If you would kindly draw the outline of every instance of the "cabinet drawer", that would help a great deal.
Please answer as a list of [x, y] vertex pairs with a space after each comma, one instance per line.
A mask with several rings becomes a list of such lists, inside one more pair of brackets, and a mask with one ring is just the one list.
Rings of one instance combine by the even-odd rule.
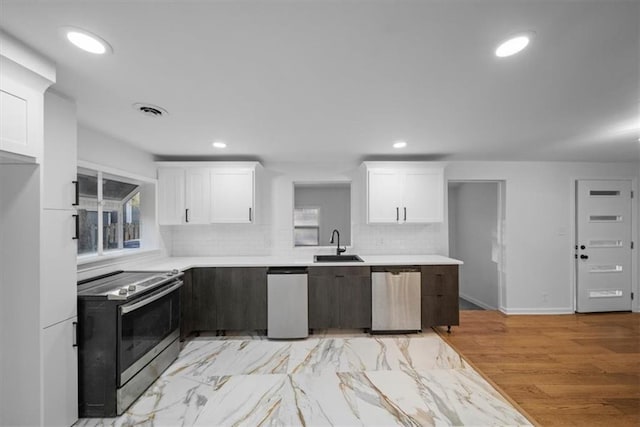
[[332, 266], [330, 267], [310, 267], [308, 270], [308, 274], [310, 277], [329, 276], [333, 277], [340, 276], [362, 277], [366, 277], [370, 276], [370, 267], [360, 267], [350, 266], [338, 267]]
[[438, 265], [436, 266], [422, 266], [422, 294], [435, 296], [440, 295], [458, 295], [458, 265]]

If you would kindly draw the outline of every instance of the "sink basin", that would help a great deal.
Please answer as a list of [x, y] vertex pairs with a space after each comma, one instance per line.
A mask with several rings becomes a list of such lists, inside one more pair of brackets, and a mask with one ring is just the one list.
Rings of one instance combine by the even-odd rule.
[[314, 262], [364, 262], [359, 256], [355, 255], [314, 255]]

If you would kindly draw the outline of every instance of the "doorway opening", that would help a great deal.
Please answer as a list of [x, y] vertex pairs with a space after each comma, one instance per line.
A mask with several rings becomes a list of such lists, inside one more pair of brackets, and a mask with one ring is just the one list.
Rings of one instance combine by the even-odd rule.
[[464, 262], [459, 271], [459, 309], [464, 310], [496, 310], [501, 308], [506, 297], [504, 289], [505, 276], [503, 267], [504, 263], [504, 195], [505, 181], [448, 181], [448, 190], [449, 255]]

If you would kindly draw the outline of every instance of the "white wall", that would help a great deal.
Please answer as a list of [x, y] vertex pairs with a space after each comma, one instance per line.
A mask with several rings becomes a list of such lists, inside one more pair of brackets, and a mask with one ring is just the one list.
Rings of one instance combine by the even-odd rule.
[[126, 171], [142, 176], [155, 179], [157, 175], [153, 155], [138, 149], [127, 143], [116, 139], [94, 130], [79, 125], [78, 130], [78, 160], [85, 161]]
[[[36, 165], [16, 165], [0, 164], [0, 288], [2, 292], [0, 299], [0, 425], [38, 425], [40, 421], [41, 398], [40, 391], [40, 313], [40, 255], [38, 250], [40, 243], [40, 167]], [[23, 407], [23, 402], [29, 402], [31, 406], [27, 408]]]
[[[504, 224], [505, 232], [505, 254], [506, 296], [501, 309], [508, 313], [573, 313], [575, 292], [574, 275], [574, 222], [575, 206], [574, 183], [575, 179], [622, 178], [635, 179], [636, 195], [639, 163], [501, 162], [451, 162], [445, 172], [448, 180], [506, 180], [506, 199]], [[638, 274], [634, 270], [635, 291], [638, 296]], [[634, 240], [638, 242], [638, 231], [636, 226]], [[636, 297], [634, 308], [638, 308]]]
[[449, 252], [451, 257], [464, 260], [464, 265], [460, 266], [459, 279], [459, 291], [461, 297], [487, 309], [497, 309], [499, 304], [499, 287], [498, 264], [498, 183], [484, 182], [462, 182], [449, 185], [448, 193], [449, 223]]

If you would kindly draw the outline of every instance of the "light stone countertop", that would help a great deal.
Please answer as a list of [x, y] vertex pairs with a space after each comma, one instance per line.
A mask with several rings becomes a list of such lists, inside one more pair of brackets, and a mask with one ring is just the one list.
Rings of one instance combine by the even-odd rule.
[[135, 270], [142, 271], [165, 271], [175, 269], [182, 271], [197, 267], [272, 267], [313, 266], [381, 266], [406, 265], [461, 265], [462, 261], [440, 255], [359, 255], [365, 262], [314, 262], [312, 256], [303, 257], [271, 256], [191, 257], [162, 257], [136, 265]]

